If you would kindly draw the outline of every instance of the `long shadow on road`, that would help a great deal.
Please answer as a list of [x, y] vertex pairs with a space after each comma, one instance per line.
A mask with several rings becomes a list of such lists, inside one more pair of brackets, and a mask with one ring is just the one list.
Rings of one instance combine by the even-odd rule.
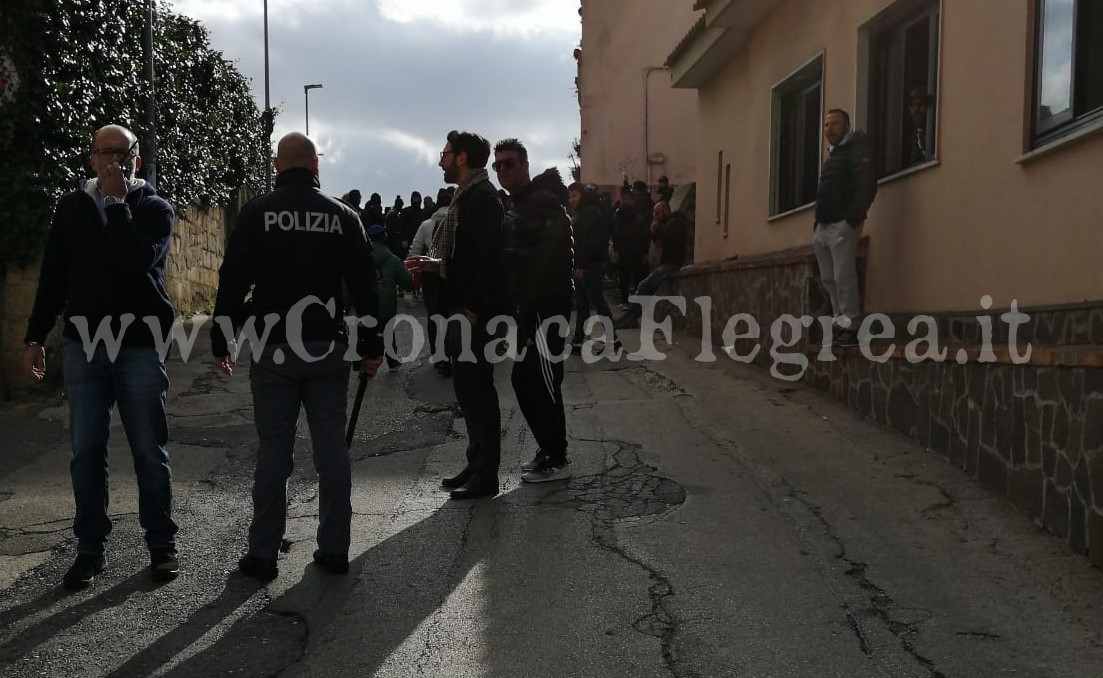
[[[350, 575], [335, 576], [308, 564], [300, 581], [261, 612], [239, 620], [214, 644], [177, 665], [164, 675], [179, 678], [203, 675], [272, 676], [306, 656], [309, 634], [312, 669], [318, 662], [337, 672], [371, 676], [427, 617], [437, 611], [482, 555], [484, 540], [467, 538], [479, 523], [496, 520], [492, 501], [503, 501], [502, 495], [496, 500], [450, 504], [429, 514], [426, 518], [376, 545], [350, 562]], [[196, 621], [200, 628], [179, 634], [180, 642], [202, 634], [195, 633], [225, 613], [214, 610]]]

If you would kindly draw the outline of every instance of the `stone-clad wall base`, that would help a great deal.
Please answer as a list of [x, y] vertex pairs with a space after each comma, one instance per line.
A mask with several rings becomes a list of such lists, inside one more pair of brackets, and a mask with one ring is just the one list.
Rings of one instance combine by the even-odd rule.
[[[954, 361], [912, 363], [897, 356], [880, 363], [866, 358], [856, 349], [835, 350], [837, 361], [818, 361], [818, 325], [802, 330], [802, 336], [790, 346], [785, 333], [777, 350], [791, 358], [799, 353], [809, 358], [803, 380], [876, 421], [908, 435], [1010, 500], [1046, 530], [1067, 539], [1070, 547], [1103, 566], [1103, 366], [1103, 329], [1103, 302], [1030, 312], [1031, 320], [1020, 329], [1020, 342], [1033, 342], [1035, 361], [1028, 364], [977, 362], [974, 354], [964, 365]], [[781, 364], [769, 351], [777, 343], [770, 335], [770, 324], [783, 315], [803, 316], [820, 305], [814, 260], [807, 248], [750, 260], [684, 269], [662, 293], [686, 297], [687, 317], [678, 324], [691, 334], [709, 331], [718, 347], [723, 345], [722, 332], [729, 317], [746, 312], [757, 318], [763, 336], [736, 342], [734, 350], [743, 356], [760, 347], [753, 362], [792, 376], [799, 368]], [[981, 327], [974, 315], [937, 315], [940, 341], [951, 344], [979, 340]], [[1054, 366], [1046, 348], [1079, 346], [1078, 363]], [[703, 296], [712, 299], [711, 321], [703, 324], [701, 309], [692, 299]], [[995, 342], [1006, 341], [1006, 328], [995, 318]], [[719, 349], [717, 359], [729, 359]], [[907, 325], [894, 318], [898, 328]]]

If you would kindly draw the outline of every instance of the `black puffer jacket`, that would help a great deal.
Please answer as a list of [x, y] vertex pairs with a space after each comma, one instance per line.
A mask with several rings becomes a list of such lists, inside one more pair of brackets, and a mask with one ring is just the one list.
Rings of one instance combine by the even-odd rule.
[[530, 308], [547, 299], [563, 300], [569, 305], [573, 291], [574, 245], [570, 221], [563, 206], [567, 192], [558, 170], [552, 167], [536, 177], [528, 185], [513, 195], [514, 208], [507, 216], [505, 263], [511, 302], [515, 310]]
[[877, 180], [867, 139], [861, 132], [853, 131], [829, 154], [822, 167], [817, 193], [815, 213], [815, 222], [823, 224], [845, 221], [854, 227], [864, 221], [876, 194]]

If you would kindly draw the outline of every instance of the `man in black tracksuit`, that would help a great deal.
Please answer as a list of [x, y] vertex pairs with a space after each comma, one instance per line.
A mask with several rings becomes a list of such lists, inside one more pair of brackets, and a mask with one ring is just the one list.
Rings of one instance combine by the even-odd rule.
[[877, 181], [868, 144], [863, 134], [851, 129], [849, 116], [845, 111], [834, 109], [827, 113], [824, 124], [825, 137], [830, 145], [830, 152], [821, 169], [816, 201], [813, 246], [818, 265], [821, 283], [830, 298], [834, 318], [832, 343], [842, 346], [856, 344], [860, 304], [856, 260], [863, 225], [876, 193]]
[[[314, 464], [319, 476], [319, 525], [314, 560], [321, 568], [337, 573], [347, 572], [351, 519], [351, 467], [344, 434], [350, 361], [355, 353], [362, 376], [373, 377], [384, 354], [380, 327], [358, 328], [356, 351], [349, 351], [343, 287], [348, 286], [358, 317], [377, 316], [376, 278], [371, 250], [359, 217], [353, 208], [319, 191], [317, 154], [312, 140], [295, 132], [280, 139], [276, 160], [278, 174], [275, 189], [244, 206], [229, 241], [220, 274], [211, 347], [223, 371], [231, 375], [236, 361], [228, 345], [229, 326], [256, 321], [256, 335], [268, 339], [252, 346], [253, 360], [250, 376], [259, 444], [253, 490], [254, 516], [249, 531], [249, 549], [238, 565], [248, 575], [267, 580], [278, 576], [277, 557], [286, 525], [287, 481], [292, 471], [296, 426], [301, 406], [305, 408], [312, 439]], [[252, 319], [245, 320], [244, 299], [252, 285]]]
[[559, 324], [566, 324], [571, 305], [574, 257], [570, 222], [563, 207], [566, 191], [558, 171], [552, 168], [531, 179], [527, 151], [518, 139], [506, 139], [496, 144], [494, 168], [501, 186], [510, 193], [514, 207], [507, 216], [505, 258], [510, 303], [517, 323], [519, 344], [524, 353], [514, 364], [511, 380], [521, 410], [539, 447], [534, 459], [522, 466], [524, 482], [545, 482], [569, 478], [571, 474], [566, 454], [567, 446], [565, 415], [562, 393], [564, 337]]
[[500, 440], [500, 408], [494, 383], [493, 364], [487, 359], [485, 350], [491, 338], [487, 330], [487, 323], [502, 310], [503, 281], [501, 274], [503, 208], [497, 192], [490, 182], [485, 167], [491, 150], [488, 141], [477, 134], [453, 131], [449, 134], [439, 162], [446, 183], [457, 183], [456, 194], [430, 248], [430, 256], [436, 263], [422, 266], [432, 274], [439, 265], [441, 308], [445, 317], [461, 316], [467, 320], [471, 329], [468, 344], [459, 321], [447, 322], [445, 345], [451, 361], [455, 393], [463, 414], [469, 438], [465, 467], [459, 474], [441, 481], [453, 499], [469, 499], [495, 495], [499, 492]]

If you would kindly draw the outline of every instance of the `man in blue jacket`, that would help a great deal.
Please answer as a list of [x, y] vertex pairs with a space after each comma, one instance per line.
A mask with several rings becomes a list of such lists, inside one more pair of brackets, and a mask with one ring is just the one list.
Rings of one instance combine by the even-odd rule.
[[164, 362], [156, 347], [169, 335], [175, 314], [165, 287], [165, 265], [175, 218], [171, 206], [134, 174], [141, 165], [136, 135], [124, 127], [109, 124], [94, 134], [90, 162], [96, 177], [59, 200], [42, 263], [38, 290], [26, 334], [25, 367], [34, 379], [44, 379], [46, 367], [44, 340], [63, 311], [62, 362], [70, 409], [70, 434], [73, 457], [70, 465], [76, 512], [73, 527], [77, 540], [77, 558], [62, 580], [65, 588], [85, 588], [105, 568], [105, 545], [113, 524], [109, 516], [107, 448], [112, 406], [117, 404], [134, 460], [139, 493], [139, 518], [150, 553], [150, 573], [155, 581], [167, 581], [177, 577], [176, 524], [172, 518], [172, 483], [167, 448], [166, 397], [168, 382]]

